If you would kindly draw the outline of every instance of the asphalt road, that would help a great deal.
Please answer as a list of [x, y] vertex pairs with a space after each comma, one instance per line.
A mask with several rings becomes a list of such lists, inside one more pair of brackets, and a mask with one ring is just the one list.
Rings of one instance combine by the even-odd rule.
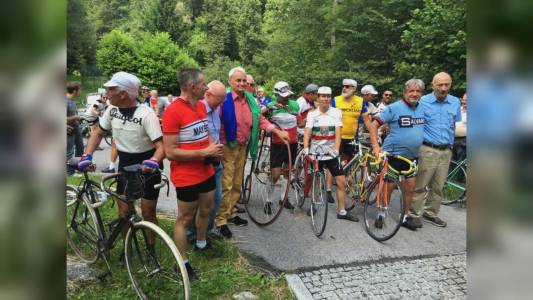
[[[335, 204], [330, 204], [326, 231], [321, 239], [316, 238], [312, 231], [309, 218], [304, 211], [298, 210], [292, 212], [284, 210], [278, 219], [272, 225], [265, 227], [259, 227], [251, 222], [245, 227], [230, 227], [234, 234], [233, 242], [256, 263], [272, 271], [292, 272], [315, 269], [328, 266], [356, 264], [369, 262], [392, 261], [416, 257], [427, 257], [462, 253], [466, 252], [466, 209], [454, 207], [442, 206], [440, 217], [448, 223], [448, 227], [440, 228], [424, 222], [423, 228], [415, 232], [403, 228], [390, 240], [383, 243], [377, 242], [368, 236], [361, 222], [355, 223], [336, 219], [335, 210]], [[166, 190], [159, 195], [158, 211], [167, 214], [176, 214], [176, 201], [175, 190], [171, 186], [169, 197], [166, 196]], [[95, 152], [94, 157], [98, 171], [107, 167], [109, 160], [109, 146], [102, 142], [104, 150]], [[165, 173], [169, 173], [169, 162], [165, 161]], [[362, 212], [360, 206], [356, 210], [358, 215], [362, 220]], [[245, 213], [242, 217], [247, 218]]]

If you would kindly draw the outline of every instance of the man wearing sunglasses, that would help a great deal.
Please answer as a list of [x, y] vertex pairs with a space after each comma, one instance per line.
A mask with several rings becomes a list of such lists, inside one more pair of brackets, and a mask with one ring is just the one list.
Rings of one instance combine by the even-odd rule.
[[381, 100], [377, 105], [377, 112], [379, 113], [383, 111], [388, 105], [392, 103], [393, 92], [390, 90], [385, 90], [382, 95], [382, 99]]

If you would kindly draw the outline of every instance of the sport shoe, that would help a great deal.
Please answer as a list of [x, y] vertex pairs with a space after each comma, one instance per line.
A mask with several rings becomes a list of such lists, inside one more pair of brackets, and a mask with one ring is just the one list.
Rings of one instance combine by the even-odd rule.
[[218, 228], [218, 230], [219, 234], [223, 236], [223, 237], [227, 239], [231, 239], [232, 237], [232, 233], [227, 225], [223, 225]]
[[290, 210], [294, 209], [294, 207], [288, 200], [283, 203], [284, 202], [280, 200], [280, 204], [283, 204], [284, 208], [288, 209], [292, 209]]
[[186, 262], [185, 265], [188, 275], [190, 283], [191, 282], [199, 278], [198, 277], [198, 276], [190, 264], [190, 263]]
[[383, 227], [383, 221], [384, 217], [382, 215], [378, 215], [378, 216], [375, 221], [374, 223], [374, 227], [380, 229]]
[[109, 167], [107, 168], [102, 170], [102, 173], [115, 173], [115, 169], [113, 168], [109, 168]]
[[417, 228], [421, 228], [423, 227], [423, 223], [421, 219], [422, 218], [416, 217], [412, 217], [413, 221], [413, 222]]
[[236, 216], [233, 218], [228, 219], [228, 223], [231, 223], [235, 225], [236, 226], [246, 226], [248, 225], [248, 221], [239, 217], [240, 216]]
[[423, 219], [424, 221], [432, 224], [439, 227], [446, 227], [447, 225], [447, 223], [436, 216], [434, 217], [429, 216], [428, 214], [424, 213], [423, 215]]
[[411, 216], [407, 216], [405, 219], [405, 220], [401, 225], [406, 228], [410, 230], [415, 231], [417, 230], [417, 225], [416, 225], [414, 220]]
[[264, 210], [263, 210], [266, 215], [272, 215], [272, 202], [266, 202], [264, 206]]
[[345, 215], [340, 215], [342, 214], [337, 213], [337, 219], [348, 220], [348, 221], [357, 222], [359, 221], [358, 217], [347, 212]]
[[212, 249], [212, 247], [210, 243], [207, 243], [204, 248], [199, 248], [195, 242], [193, 248], [193, 249], [199, 252], [203, 252], [208, 251]]
[[335, 203], [335, 199], [333, 198], [332, 193], [331, 191], [327, 191], [327, 199], [329, 203]]

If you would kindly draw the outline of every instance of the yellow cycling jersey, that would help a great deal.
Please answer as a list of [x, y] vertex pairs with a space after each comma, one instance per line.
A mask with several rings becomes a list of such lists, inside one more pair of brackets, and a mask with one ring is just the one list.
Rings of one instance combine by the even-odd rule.
[[341, 135], [341, 139], [353, 139], [355, 136], [358, 129], [359, 120], [361, 116], [367, 113], [366, 104], [365, 106], [362, 98], [354, 95], [352, 101], [348, 101], [341, 95], [335, 97], [335, 107], [341, 110], [342, 114], [342, 123], [343, 123]]

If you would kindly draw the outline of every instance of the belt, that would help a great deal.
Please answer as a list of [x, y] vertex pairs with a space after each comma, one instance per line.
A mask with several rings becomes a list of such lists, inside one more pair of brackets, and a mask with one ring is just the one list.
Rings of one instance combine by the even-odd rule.
[[452, 149], [452, 145], [447, 144], [441, 145], [436, 145], [425, 141], [424, 140], [423, 145], [433, 148], [441, 150], [450, 149], [450, 150]]

